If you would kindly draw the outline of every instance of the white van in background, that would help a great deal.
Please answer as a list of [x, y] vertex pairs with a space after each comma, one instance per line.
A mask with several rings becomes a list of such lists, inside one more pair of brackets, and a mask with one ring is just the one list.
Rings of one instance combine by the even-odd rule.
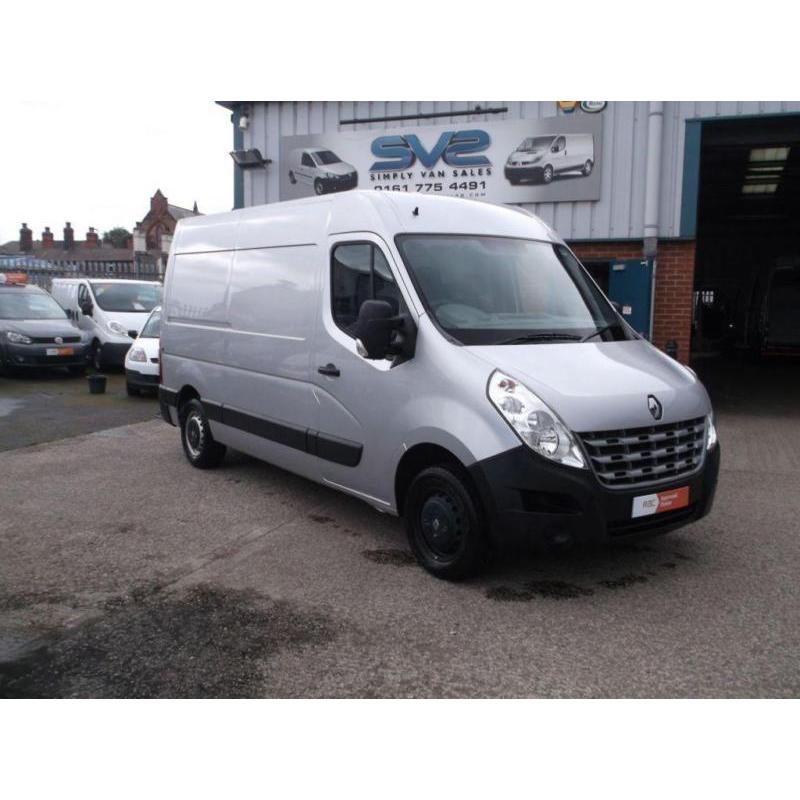
[[307, 147], [293, 150], [289, 158], [289, 171], [288, 175], [290, 183], [295, 184], [299, 182], [311, 185], [316, 195], [348, 190], [356, 188], [358, 181], [358, 175], [354, 166], [343, 161], [330, 149], [322, 147]]
[[532, 181], [550, 184], [557, 175], [568, 172], [578, 172], [583, 176], [589, 176], [594, 168], [595, 159], [593, 134], [553, 134], [541, 136], [527, 137], [507, 159], [504, 172], [506, 178], [513, 186], [525, 181]]
[[56, 278], [52, 280], [51, 294], [72, 319], [91, 336], [91, 360], [97, 371], [112, 366], [123, 366], [126, 353], [141, 330], [149, 315], [162, 301], [162, 285], [158, 282], [120, 279], [94, 278]]
[[[710, 511], [720, 462], [710, 400], [695, 374], [645, 341], [622, 319], [560, 238], [534, 215], [479, 201], [397, 192], [353, 191], [180, 220], [169, 254], [161, 335], [160, 413], [178, 427], [186, 459], [197, 468], [215, 467], [229, 446], [364, 500], [381, 511], [405, 516], [410, 545], [420, 563], [438, 577], [459, 578], [480, 568], [486, 549], [513, 535], [563, 543], [582, 540], [617, 541], [669, 530], [699, 519]], [[175, 489], [193, 491], [194, 479]]]

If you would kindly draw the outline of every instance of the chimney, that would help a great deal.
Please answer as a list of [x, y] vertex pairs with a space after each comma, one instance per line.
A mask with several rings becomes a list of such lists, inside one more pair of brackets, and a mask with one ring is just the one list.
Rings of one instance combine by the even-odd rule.
[[199, 215], [199, 211], [198, 208], [197, 203], [195, 200], [192, 211], [194, 215]]
[[21, 251], [26, 252], [31, 252], [33, 244], [32, 239], [32, 231], [27, 227], [27, 223], [23, 222], [19, 233], [20, 237], [19, 242]]
[[48, 249], [54, 247], [54, 236], [49, 226], [46, 226], [42, 234], [42, 244], [43, 248]]
[[74, 246], [74, 230], [71, 226], [71, 222], [67, 221], [63, 230], [63, 245], [65, 250], [71, 250]]
[[86, 247], [95, 248], [99, 246], [99, 237], [97, 233], [95, 228], [90, 227], [86, 234]]

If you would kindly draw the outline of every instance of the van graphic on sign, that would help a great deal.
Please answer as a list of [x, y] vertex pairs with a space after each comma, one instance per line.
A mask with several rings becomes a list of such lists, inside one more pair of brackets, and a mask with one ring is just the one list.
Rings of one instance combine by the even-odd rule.
[[589, 176], [592, 172], [595, 162], [593, 134], [580, 134], [552, 134], [528, 137], [508, 157], [504, 171], [506, 179], [513, 185], [529, 182], [549, 184], [558, 176], [570, 173], [572, 177]]
[[341, 160], [332, 150], [324, 147], [308, 147], [293, 150], [290, 155], [288, 176], [291, 184], [304, 183], [313, 189], [313, 194], [320, 195], [357, 188], [358, 180], [358, 174], [354, 166]]

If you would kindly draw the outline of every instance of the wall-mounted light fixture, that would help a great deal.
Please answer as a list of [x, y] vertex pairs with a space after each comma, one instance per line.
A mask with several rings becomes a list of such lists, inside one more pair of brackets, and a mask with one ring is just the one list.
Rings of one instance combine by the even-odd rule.
[[238, 126], [240, 130], [244, 131], [248, 129], [250, 122], [250, 118], [248, 113], [244, 111], [239, 117]]
[[254, 148], [252, 149], [231, 151], [230, 154], [236, 165], [243, 169], [249, 169], [261, 167], [265, 167], [273, 161], [264, 158], [258, 149]]

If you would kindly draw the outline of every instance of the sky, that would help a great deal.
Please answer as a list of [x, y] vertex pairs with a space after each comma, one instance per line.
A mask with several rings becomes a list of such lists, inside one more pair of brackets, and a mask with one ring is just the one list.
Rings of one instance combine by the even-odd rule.
[[88, 101], [71, 93], [68, 99], [33, 99], [5, 100], [0, 115], [3, 142], [0, 151], [0, 243], [17, 239], [21, 222], [26, 222], [38, 240], [47, 224], [58, 240], [68, 219], [80, 240], [91, 225], [101, 233], [117, 225], [130, 230], [149, 210], [149, 199], [159, 187], [172, 204], [191, 208], [195, 200], [202, 213], [230, 210], [233, 201], [232, 132], [229, 112], [209, 99], [181, 98], [179, 91], [158, 101], [131, 93], [119, 101]]

